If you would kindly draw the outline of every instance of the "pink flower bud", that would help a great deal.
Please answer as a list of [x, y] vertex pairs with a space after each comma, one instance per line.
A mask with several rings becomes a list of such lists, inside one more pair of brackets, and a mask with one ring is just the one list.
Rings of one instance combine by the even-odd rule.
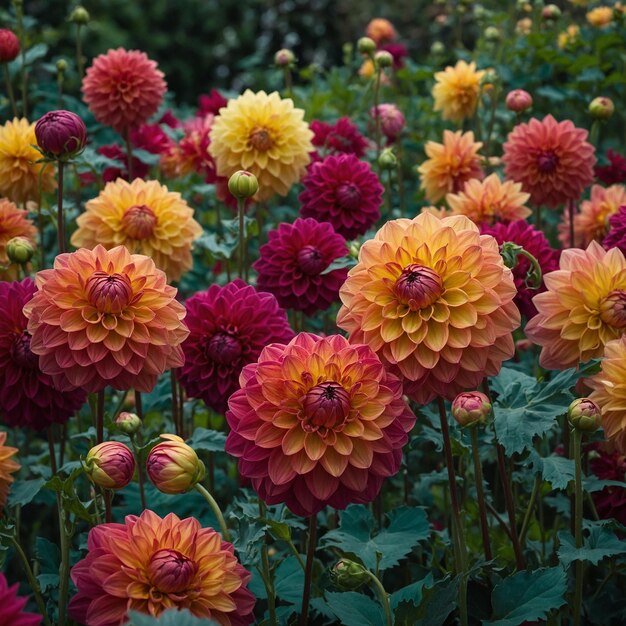
[[505, 103], [508, 109], [517, 113], [523, 112], [532, 107], [533, 101], [532, 96], [524, 90], [518, 89], [512, 91], [507, 94]]
[[568, 420], [572, 427], [579, 431], [588, 432], [592, 432], [598, 429], [601, 423], [601, 410], [597, 404], [588, 398], [578, 398], [571, 403], [568, 409]]
[[124, 443], [113, 441], [101, 443], [90, 449], [85, 460], [85, 464], [89, 478], [97, 485], [103, 488], [118, 490], [129, 484], [133, 477], [135, 469], [135, 460], [132, 452]]
[[491, 405], [487, 396], [480, 392], [475, 391], [473, 392], [465, 392], [457, 395], [452, 404], [452, 415], [459, 425], [463, 427], [472, 426], [479, 423], [485, 424], [491, 411]]
[[0, 63], [7, 63], [13, 61], [18, 55], [20, 51], [20, 46], [18, 38], [11, 30], [5, 29], [0, 29]]
[[132, 435], [136, 433], [141, 429], [142, 421], [140, 417], [134, 413], [124, 411], [120, 413], [115, 420], [115, 424], [119, 430], [129, 435]]
[[204, 465], [193, 449], [184, 442], [182, 438], [171, 434], [165, 434], [160, 437], [166, 440], [153, 448], [148, 456], [146, 465], [149, 478], [158, 489], [164, 493], [171, 494], [183, 493], [188, 491], [204, 478], [205, 472]]
[[46, 113], [36, 124], [35, 131], [37, 142], [46, 157], [56, 159], [68, 159], [84, 148], [87, 136], [84, 121], [77, 115], [69, 111], [59, 110]]
[[380, 118], [380, 126], [382, 132], [390, 143], [395, 141], [399, 136], [404, 128], [405, 124], [405, 117], [395, 104], [383, 103], [371, 109], [370, 114], [375, 121], [377, 116]]

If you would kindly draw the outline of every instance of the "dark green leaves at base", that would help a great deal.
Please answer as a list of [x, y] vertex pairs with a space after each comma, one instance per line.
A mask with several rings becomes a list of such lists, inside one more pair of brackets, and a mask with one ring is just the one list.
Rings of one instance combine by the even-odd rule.
[[385, 622], [384, 613], [381, 605], [367, 596], [356, 592], [327, 592], [325, 597], [328, 605], [343, 626], [384, 626]]
[[180, 611], [173, 609], [164, 612], [159, 617], [155, 617], [134, 611], [129, 613], [130, 621], [124, 626], [215, 626], [219, 626], [218, 623], [210, 619], [195, 617], [186, 609]]
[[587, 561], [596, 566], [602, 559], [622, 554], [626, 554], [626, 542], [620, 540], [612, 530], [599, 526], [595, 526], [591, 528], [589, 536], [584, 538], [583, 547], [578, 550], [575, 545], [575, 540], [571, 533], [564, 531], [558, 533], [560, 545], [558, 552], [559, 559], [565, 566], [569, 565], [572, 561], [579, 560]]

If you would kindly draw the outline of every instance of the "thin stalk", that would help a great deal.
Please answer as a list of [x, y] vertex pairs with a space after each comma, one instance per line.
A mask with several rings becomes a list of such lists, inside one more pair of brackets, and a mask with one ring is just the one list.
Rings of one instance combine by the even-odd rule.
[[51, 467], [53, 475], [57, 473], [57, 465], [55, 452], [54, 445], [54, 435], [53, 430], [51, 425], [47, 429], [47, 435], [49, 452], [50, 462]]
[[4, 61], [3, 68], [4, 78], [12, 110], [13, 116], [14, 118], [18, 117], [18, 113], [12, 84], [8, 68], [8, 63]]
[[136, 413], [143, 423], [143, 420], [144, 416], [143, 415], [143, 410], [142, 403], [141, 392], [134, 390], [134, 397], [135, 407]]
[[76, 58], [78, 74], [80, 79], [82, 80], [84, 73], [84, 68], [82, 48], [81, 31], [81, 24], [77, 24], [76, 31]]
[[381, 599], [384, 610], [385, 616], [386, 626], [393, 626], [393, 619], [390, 605], [389, 600], [389, 596], [381, 582], [372, 572], [368, 572], [370, 579], [376, 588]]
[[177, 435], [182, 436], [182, 425], [179, 414], [178, 409], [177, 386], [175, 373], [173, 368], [170, 372], [171, 391], [172, 401], [172, 416], [176, 433]]
[[[573, 449], [575, 468], [575, 544], [577, 549], [583, 548], [582, 524], [583, 516], [583, 499], [582, 474], [582, 453], [581, 449], [582, 437], [582, 432], [576, 429], [573, 432]], [[575, 567], [575, 591], [573, 611], [573, 616], [574, 626], [580, 626], [581, 622], [583, 583], [583, 560], [577, 559]]]
[[[262, 561], [262, 576], [266, 589], [268, 603], [269, 625], [273, 626], [277, 625], [275, 592], [272, 574], [270, 566], [267, 544], [267, 536], [265, 533], [263, 540], [263, 544], [261, 549]], [[261, 520], [265, 519], [267, 513], [265, 503], [259, 498], [259, 515]]]
[[64, 164], [62, 160], [58, 160], [58, 179], [57, 214], [57, 231], [59, 254], [66, 252], [65, 239], [65, 229], [63, 211], [63, 197], [64, 175]]
[[142, 456], [138, 447], [135, 440], [135, 436], [133, 435], [131, 440], [137, 463], [138, 480], [140, 496], [142, 511], [146, 509], [146, 500], [145, 495], [144, 476], [143, 472], [144, 470], [144, 464]]
[[476, 487], [478, 502], [483, 548], [485, 558], [488, 562], [493, 558], [490, 544], [489, 531], [485, 501], [483, 482], [482, 468], [480, 459], [479, 450], [477, 427], [475, 426], [470, 428], [471, 433], [472, 451]]
[[530, 522], [537, 498], [541, 482], [540, 474], [536, 474], [534, 483], [529, 502], [524, 518], [520, 532], [520, 542], [523, 546], [530, 524]]
[[103, 442], [104, 436], [104, 390], [100, 390], [97, 395], [96, 416], [96, 440], [98, 444]]
[[105, 508], [105, 523], [112, 523], [112, 496], [111, 492], [107, 489], [103, 489], [103, 497]]
[[62, 500], [60, 497], [58, 502], [60, 542], [61, 562], [59, 570], [60, 579], [59, 584], [59, 609], [58, 626], [65, 626], [66, 622], [66, 614], [69, 590], [70, 568], [70, 537], [67, 531], [67, 517], [62, 506]]
[[380, 67], [376, 67], [376, 77], [373, 97], [374, 101], [374, 112], [375, 132], [376, 154], [377, 161], [380, 156], [381, 150], [381, 123], [378, 106], [379, 106], [380, 87], [381, 83], [383, 69]]
[[27, 85], [28, 77], [28, 73], [26, 65], [26, 48], [25, 31], [23, 21], [23, 14], [22, 3], [14, 2], [14, 6], [16, 14], [17, 22], [18, 38], [20, 42], [21, 57], [22, 63], [22, 81], [21, 85], [22, 99], [22, 117], [28, 118]]
[[569, 224], [569, 247], [572, 248], [576, 247], [575, 242], [575, 230], [574, 225], [575, 209], [576, 205], [574, 200], [568, 200], [567, 206], [568, 210]]
[[284, 75], [285, 87], [286, 97], [293, 99], [292, 75], [289, 66], [286, 66], [283, 71]]
[[239, 223], [239, 246], [238, 269], [238, 274], [241, 279], [245, 281], [244, 270], [245, 249], [246, 243], [246, 238], [244, 225], [245, 207], [245, 198], [237, 198], [237, 206]]
[[195, 485], [195, 489], [204, 497], [218, 521], [224, 540], [230, 542], [231, 540], [229, 532], [224, 518], [220, 508], [212, 495], [199, 483]]
[[317, 517], [315, 514], [310, 516], [309, 521], [309, 528], [307, 554], [303, 594], [302, 599], [301, 611], [299, 621], [299, 626], [308, 626], [308, 615], [311, 593], [312, 575], [315, 547], [316, 549], [317, 527]]

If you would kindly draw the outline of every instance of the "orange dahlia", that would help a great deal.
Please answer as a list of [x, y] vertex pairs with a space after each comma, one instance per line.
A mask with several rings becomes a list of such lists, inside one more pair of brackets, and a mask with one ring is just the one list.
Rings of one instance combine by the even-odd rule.
[[597, 27], [604, 27], [608, 25], [613, 21], [614, 11], [612, 7], [608, 6], [598, 6], [587, 13], [586, 16], [587, 22], [591, 25]]
[[268, 95], [263, 91], [255, 93], [247, 89], [244, 94], [235, 99], [230, 100], [213, 122], [209, 151], [216, 163], [218, 176], [229, 176], [239, 170], [248, 170], [257, 177], [259, 184], [258, 200], [264, 201], [274, 194], [286, 195], [292, 185], [300, 180], [309, 162], [313, 147], [311, 142], [313, 134], [304, 120], [304, 111], [295, 107], [291, 98], [282, 99], [276, 91]]
[[236, 559], [233, 545], [222, 540], [219, 534], [211, 528], [203, 528], [195, 518], [180, 519], [173, 512], [162, 518], [146, 509], [139, 517], [127, 516], [124, 524], [110, 523], [98, 525], [88, 533], [88, 554], [71, 569], [71, 577], [78, 591], [70, 602], [69, 611], [71, 618], [87, 626], [119, 626], [126, 623], [129, 611], [136, 611], [157, 617], [168, 609], [188, 609], [194, 616], [211, 619], [222, 626], [245, 626], [253, 622], [254, 595], [246, 588], [251, 576]]
[[184, 360], [181, 345], [189, 333], [184, 321], [185, 309], [175, 298], [178, 290], [167, 285], [165, 274], [146, 256], [130, 254], [123, 245], [107, 250], [99, 244], [93, 250], [83, 249], [56, 257], [53, 269], [40, 271], [36, 278], [38, 291], [23, 309], [28, 321], [28, 331], [31, 335], [31, 351], [38, 355], [41, 370], [52, 377], [57, 388], [63, 390], [79, 387], [88, 392], [98, 392], [108, 385], [124, 390], [132, 387], [141, 392], [151, 392], [158, 376], [168, 369], [182, 366]]
[[622, 336], [626, 329], [626, 260], [622, 252], [617, 248], [606, 251], [594, 240], [586, 250], [572, 248], [563, 251], [560, 258], [560, 269], [543, 276], [547, 291], [536, 295], [532, 300], [539, 313], [526, 325], [526, 335], [535, 343], [541, 346], [540, 364], [547, 369], [566, 369], [602, 356], [606, 343]]
[[570, 244], [570, 223], [568, 210], [564, 214], [564, 220], [559, 226], [559, 240], [567, 247], [579, 247], [586, 248], [591, 241], [602, 242], [609, 229], [609, 218], [618, 212], [620, 206], [626, 205], [626, 188], [621, 185], [613, 185], [607, 188], [595, 184], [591, 190], [590, 200], [583, 201], [579, 213], [574, 216], [574, 234], [575, 240], [574, 244]]
[[388, 20], [384, 18], [373, 18], [368, 24], [366, 28], [366, 35], [374, 41], [378, 46], [385, 43], [395, 40], [397, 35], [393, 24]]
[[463, 133], [459, 131], [454, 132], [445, 130], [442, 144], [430, 141], [425, 144], [425, 152], [429, 158], [418, 167], [421, 183], [421, 188], [425, 190], [425, 196], [431, 203], [435, 203], [442, 199], [448, 193], [456, 193], [462, 189], [466, 181], [475, 178], [482, 178], [483, 174], [480, 164], [480, 157], [478, 153], [483, 144], [475, 141], [473, 132]]
[[34, 248], [35, 244], [35, 238], [37, 231], [32, 221], [27, 218], [27, 211], [19, 210], [14, 203], [4, 198], [0, 198], [0, 279], [5, 280], [15, 280], [17, 276], [18, 265], [12, 264], [7, 254], [7, 244], [13, 237], [25, 237]]
[[177, 280], [192, 267], [191, 243], [202, 234], [202, 228], [193, 218], [193, 211], [178, 192], [171, 192], [157, 181], [148, 181], [138, 178], [130, 183], [120, 178], [113, 182], [108, 183], [98, 196], [86, 203], [85, 212], [77, 218], [78, 229], [72, 234], [71, 243], [76, 247], [92, 248], [99, 244], [109, 249], [122, 244], [132, 253], [138, 253], [150, 257], [158, 268], [166, 273], [169, 280]]
[[10, 486], [14, 480], [12, 474], [20, 469], [21, 466], [10, 458], [18, 452], [17, 448], [10, 447], [5, 445], [7, 433], [0, 430], [0, 511], [5, 504], [8, 497]]
[[489, 235], [481, 235], [477, 226], [464, 216], [452, 216], [441, 219], [429, 213], [423, 213], [413, 219], [398, 219], [386, 223], [372, 240], [366, 241], [361, 248], [357, 265], [351, 269], [339, 295], [343, 303], [337, 318], [338, 326], [349, 332], [351, 341], [367, 344], [388, 364], [405, 378], [405, 392], [417, 402], [425, 404], [438, 395], [452, 399], [461, 391], [478, 386], [483, 377], [498, 374], [502, 361], [511, 357], [515, 351], [511, 332], [520, 325], [520, 314], [513, 300], [517, 293], [511, 271], [505, 267], [495, 238]]
[[530, 195], [521, 191], [521, 184], [510, 181], [501, 181], [497, 174], [493, 173], [482, 181], [478, 179], [472, 179], [466, 182], [461, 192], [457, 194], [447, 194], [446, 200], [451, 209], [453, 215], [464, 215], [471, 219], [476, 225], [487, 224], [491, 225], [497, 222], [508, 223], [528, 217], [532, 212], [525, 204]]
[[454, 67], [448, 66], [444, 71], [435, 73], [436, 83], [432, 90], [432, 95], [435, 101], [434, 106], [434, 111], [442, 111], [442, 119], [460, 122], [474, 115], [479, 101], [481, 80], [485, 74], [484, 70], [476, 70], [476, 64], [472, 62], [468, 64], [464, 60], [459, 60]]
[[20, 119], [15, 118], [0, 127], [0, 194], [17, 203], [38, 199], [40, 191], [39, 186], [41, 181], [41, 191], [48, 192], [55, 188], [54, 167], [49, 164], [35, 163], [42, 158], [36, 147], [35, 124], [31, 124], [24, 118]]

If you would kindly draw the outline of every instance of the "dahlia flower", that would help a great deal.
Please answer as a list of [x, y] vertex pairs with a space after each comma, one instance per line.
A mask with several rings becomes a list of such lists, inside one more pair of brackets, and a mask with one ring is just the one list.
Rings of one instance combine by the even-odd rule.
[[201, 399], [216, 412], [224, 414], [227, 408], [228, 397], [239, 388], [239, 376], [244, 365], [256, 361], [263, 348], [272, 343], [287, 343], [293, 336], [286, 315], [272, 294], [259, 292], [239, 279], [222, 287], [213, 283], [207, 291], [197, 293], [186, 301], [187, 316], [186, 321], [191, 333], [183, 344], [184, 364], [179, 371], [179, 378], [188, 396]]
[[148, 181], [138, 178], [129, 183], [122, 179], [108, 183], [98, 196], [86, 203], [84, 212], [77, 219], [78, 228], [71, 237], [71, 243], [76, 247], [92, 248], [99, 244], [109, 249], [122, 244], [132, 253], [143, 254], [150, 257], [158, 268], [166, 273], [169, 280], [179, 280], [182, 274], [191, 269], [193, 262], [191, 252], [192, 244], [202, 233], [202, 228], [193, 218], [193, 211], [178, 192], [171, 192], [157, 181]]
[[345, 279], [347, 271], [342, 268], [323, 273], [334, 260], [346, 255], [348, 251], [344, 237], [335, 232], [329, 223], [317, 221], [311, 218], [299, 218], [292, 224], [281, 223], [278, 228], [269, 232], [268, 242], [260, 247], [260, 258], [252, 265], [258, 273], [257, 285], [259, 290], [274, 294], [280, 306], [304, 312], [308, 315], [328, 308], [330, 304], [338, 299], [339, 288]]
[[579, 213], [574, 216], [574, 234], [575, 242], [570, 243], [570, 225], [569, 212], [565, 210], [563, 220], [559, 226], [559, 239], [565, 247], [579, 247], [586, 248], [591, 241], [602, 242], [609, 229], [609, 218], [616, 213], [622, 205], [626, 205], [626, 188], [621, 185], [616, 185], [606, 188], [593, 184], [590, 199], [582, 202]]
[[[12, 474], [20, 469], [21, 466], [15, 461], [10, 458], [18, 452], [17, 448], [10, 447], [5, 445], [7, 433], [0, 430], [0, 512], [6, 503], [11, 485], [14, 481]], [[0, 604], [0, 615], [2, 610]]]
[[607, 252], [595, 240], [584, 250], [571, 248], [561, 252], [560, 269], [543, 276], [548, 291], [535, 295], [533, 302], [539, 313], [526, 325], [526, 333], [529, 339], [542, 347], [540, 363], [543, 368], [563, 370], [602, 356], [607, 342], [622, 336], [626, 328], [626, 260], [623, 253], [616, 247]]
[[198, 110], [197, 115], [200, 117], [204, 117], [209, 114], [215, 115], [219, 115], [221, 108], [226, 107], [229, 101], [216, 89], [212, 89], [209, 95], [203, 94], [199, 96], [198, 103]]
[[597, 6], [586, 14], [587, 22], [591, 25], [597, 27], [604, 27], [610, 24], [613, 20], [613, 8], [609, 6]]
[[174, 146], [174, 142], [162, 128], [160, 123], [154, 124], [143, 124], [130, 132], [130, 140], [133, 147], [155, 154], [163, 155], [168, 153], [170, 149]]
[[87, 131], [84, 121], [75, 113], [65, 110], [55, 110], [47, 113], [38, 120], [35, 126], [35, 133], [38, 146], [47, 158], [66, 160], [73, 157], [84, 148], [87, 140]]
[[8, 29], [0, 29], [0, 63], [8, 63], [14, 60], [18, 55], [20, 51], [20, 45], [18, 37], [16, 36], [14, 32]]
[[52, 191], [55, 187], [54, 168], [51, 164], [37, 163], [41, 158], [39, 151], [34, 147], [37, 143], [35, 135], [35, 123], [31, 124], [25, 119], [13, 118], [0, 127], [0, 196], [4, 196], [16, 203], [22, 203], [39, 198], [39, 186], [41, 182], [41, 191], [45, 193]]
[[247, 588], [251, 575], [238, 563], [232, 544], [223, 541], [218, 533], [211, 528], [202, 528], [195, 518], [180, 519], [172, 512], [162, 519], [150, 510], [146, 510], [139, 516], [126, 516], [124, 524], [110, 523], [97, 525], [88, 532], [88, 554], [71, 569], [71, 577], [78, 591], [69, 603], [69, 615], [76, 621], [87, 626], [118, 626], [126, 621], [129, 611], [136, 611], [157, 617], [167, 609], [188, 609], [193, 615], [214, 620], [222, 626], [246, 626], [253, 621], [254, 597]]
[[124, 246], [118, 246], [108, 251], [99, 244], [93, 250], [83, 249], [56, 257], [53, 269], [40, 271], [36, 278], [38, 291], [24, 308], [31, 340], [31, 351], [38, 355], [41, 370], [52, 377], [56, 388], [63, 390], [77, 386], [88, 392], [98, 392], [108, 385], [121, 390], [133, 388], [141, 392], [151, 392], [158, 376], [168, 369], [183, 365], [182, 343], [189, 333], [184, 323], [185, 308], [175, 300], [177, 290], [167, 285], [165, 274], [146, 256], [130, 254]]
[[[560, 251], [553, 249], [543, 233], [523, 220], [519, 220], [508, 224], [497, 223], [492, 226], [485, 226], [481, 228], [481, 233], [493, 236], [500, 245], [507, 242], [512, 242], [523, 247], [528, 252], [535, 257], [542, 271], [542, 276], [559, 268]], [[516, 266], [512, 269], [517, 292], [515, 302], [520, 311], [528, 320], [538, 313], [532, 300], [535, 295], [546, 290], [543, 280], [539, 289], [532, 289], [527, 286], [527, 274], [530, 267], [530, 261], [522, 255], [518, 255]]]
[[432, 95], [435, 101], [434, 106], [434, 111], [442, 111], [442, 119], [460, 122], [474, 115], [479, 101], [481, 80], [485, 74], [484, 70], [477, 70], [474, 61], [469, 64], [460, 59], [454, 67], [450, 66], [446, 67], [445, 71], [435, 73], [436, 83], [432, 90]]
[[386, 223], [373, 238], [361, 246], [358, 264], [351, 269], [340, 291], [342, 304], [337, 320], [338, 326], [350, 333], [350, 341], [368, 344], [383, 361], [404, 377], [406, 393], [418, 403], [425, 404], [437, 396], [453, 399], [461, 391], [477, 387], [484, 377], [497, 374], [502, 362], [515, 354], [512, 333], [520, 324], [520, 314], [513, 301], [516, 291], [511, 270], [505, 267], [496, 240], [487, 234], [481, 236], [477, 226], [464, 216], [454, 216], [440, 219], [429, 213], [423, 213], [413, 219], [398, 219]]
[[521, 184], [510, 181], [502, 182], [497, 174], [493, 173], [483, 180], [471, 179], [466, 182], [460, 192], [456, 194], [447, 194], [446, 200], [451, 209], [453, 215], [465, 215], [477, 225], [499, 222], [507, 223], [525, 219], [533, 212], [525, 204], [529, 197], [527, 193], [521, 192]]
[[37, 430], [43, 430], [52, 423], [65, 423], [84, 403], [87, 394], [80, 390], [58, 391], [53, 384], [51, 377], [41, 371], [37, 357], [30, 349], [31, 337], [27, 330], [27, 320], [22, 309], [37, 291], [33, 281], [28, 278], [20, 282], [0, 282], [0, 363], [0, 416], [3, 422], [12, 427], [27, 427]]
[[42, 616], [32, 613], [23, 610], [28, 601], [27, 598], [18, 596], [19, 583], [9, 587], [4, 574], [0, 572], [0, 623], [9, 626], [39, 626], [41, 623]]
[[604, 248], [608, 250], [615, 247], [618, 248], [626, 255], [626, 205], [624, 205], [619, 207], [618, 211], [609, 217], [609, 229], [602, 243]]
[[355, 124], [347, 117], [342, 117], [334, 124], [330, 124], [316, 120], [312, 121], [310, 126], [311, 130], [314, 134], [312, 141], [313, 146], [317, 148], [322, 149], [324, 154], [337, 154], [344, 153], [353, 154], [358, 157], [364, 157], [369, 144], [367, 140], [359, 131]]
[[268, 95], [263, 90], [257, 93], [247, 90], [243, 95], [230, 101], [213, 122], [209, 152], [215, 160], [218, 176], [229, 176], [241, 169], [252, 172], [259, 181], [258, 199], [263, 202], [276, 193], [285, 196], [292, 185], [300, 180], [310, 160], [309, 154], [313, 149], [311, 141], [313, 135], [304, 119], [304, 110], [295, 108], [292, 99], [281, 99], [277, 91]]
[[99, 122], [112, 128], [122, 134], [143, 124], [157, 111], [163, 100], [167, 87], [163, 73], [157, 69], [157, 64], [148, 58], [144, 52], [119, 48], [96, 57], [87, 71], [82, 83], [83, 99]]
[[370, 38], [378, 45], [395, 40], [397, 35], [393, 24], [388, 20], [384, 18], [373, 18], [368, 24], [366, 28], [366, 36]]
[[504, 147], [505, 174], [508, 179], [522, 183], [522, 189], [530, 194], [532, 203], [536, 205], [546, 205], [553, 208], [569, 200], [577, 200], [583, 191], [593, 180], [593, 167], [596, 161], [594, 147], [586, 141], [588, 135], [587, 131], [576, 127], [569, 119], [558, 123], [551, 115], [547, 115], [542, 121], [532, 118], [529, 123], [517, 125], [509, 135]]
[[351, 503], [366, 503], [372, 501], [380, 491], [384, 479], [398, 472], [402, 457], [402, 447], [408, 440], [407, 434], [414, 425], [415, 417], [403, 400], [401, 380], [386, 370], [376, 355], [368, 346], [350, 344], [343, 336], [333, 335], [324, 338], [302, 332], [286, 345], [274, 344], [265, 348], [256, 363], [245, 366], [240, 377], [241, 388], [230, 398], [227, 419], [231, 428], [226, 444], [226, 451], [239, 459], [239, 470], [242, 476], [249, 478], [260, 497], [269, 504], [284, 503], [297, 515], [308, 516], [317, 513], [327, 505], [342, 509]]
[[[102, 177], [104, 183], [113, 182], [120, 178], [125, 180], [129, 180], [127, 152], [118, 144], [111, 144], [98, 147], [97, 153], [119, 162], [119, 167], [109, 166], [103, 170]], [[150, 170], [150, 166], [133, 155], [131, 159], [132, 163], [133, 179], [138, 178], [144, 179], [148, 177]]]
[[519, 88], [508, 93], [505, 100], [506, 107], [511, 111], [518, 113], [523, 112], [532, 107], [533, 101], [532, 96], [526, 91]]
[[[624, 481], [626, 474], [626, 458], [623, 453], [615, 450], [605, 449], [609, 446], [602, 444], [593, 444], [586, 447], [589, 452], [589, 466], [594, 475], [601, 480]], [[616, 486], [608, 486], [601, 490], [592, 492], [591, 494], [600, 519], [606, 519], [615, 518], [621, 525], [626, 525], [626, 483], [624, 487]]]
[[603, 166], [595, 166], [594, 171], [595, 175], [600, 181], [606, 185], [614, 185], [614, 184], [626, 182], [626, 158], [620, 154], [614, 151], [609, 149], [606, 156], [610, 164]]
[[480, 156], [478, 152], [483, 144], [475, 141], [473, 132], [463, 133], [459, 131], [453, 132], [445, 129], [442, 144], [431, 141], [426, 142], [425, 149], [428, 159], [419, 166], [418, 171], [420, 175], [421, 187], [425, 192], [425, 196], [431, 203], [435, 203], [442, 199], [447, 193], [460, 191], [468, 179], [484, 177], [480, 164]]
[[384, 189], [375, 173], [367, 162], [361, 161], [352, 154], [342, 154], [336, 156], [330, 155], [323, 160], [312, 164], [309, 168], [307, 176], [303, 181], [304, 190], [298, 198], [301, 203], [300, 214], [304, 217], [311, 217], [321, 222], [331, 222], [336, 232], [348, 239], [352, 239], [363, 234], [377, 222], [380, 217], [380, 209]]
[[203, 462], [198, 458], [197, 454], [181, 437], [171, 434], [162, 434], [160, 438], [164, 440], [153, 447], [146, 460], [146, 469], [151, 482], [162, 492], [168, 494], [179, 494], [187, 492], [204, 479], [205, 475], [205, 467]]
[[91, 448], [88, 453], [84, 463], [87, 475], [93, 483], [105, 489], [117, 490], [126, 487], [131, 481], [135, 472], [136, 462], [132, 451], [124, 443], [117, 441], [105, 441]]
[[7, 253], [7, 245], [9, 241], [15, 237], [25, 237], [34, 247], [37, 231], [32, 221], [27, 218], [27, 211], [19, 210], [14, 203], [4, 198], [0, 198], [0, 279], [5, 280], [13, 280], [17, 278], [18, 268], [16, 265], [12, 265]]
[[400, 43], [387, 43], [382, 45], [377, 49], [380, 51], [387, 52], [391, 55], [394, 69], [397, 70], [404, 67], [404, 61], [408, 54], [408, 50], [406, 46]]

